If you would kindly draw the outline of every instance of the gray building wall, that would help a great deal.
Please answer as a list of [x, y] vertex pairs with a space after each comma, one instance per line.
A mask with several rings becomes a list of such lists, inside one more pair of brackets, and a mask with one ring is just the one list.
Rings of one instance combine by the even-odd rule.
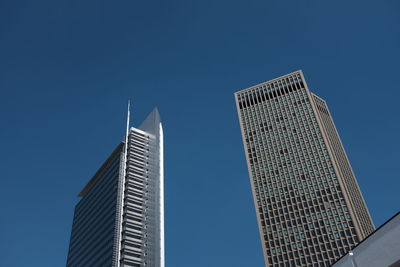
[[235, 97], [251, 185], [266, 266], [329, 266], [357, 244], [361, 240], [373, 231], [374, 227], [341, 142], [325, 102], [320, 98], [311, 93], [301, 71], [297, 71], [234, 93]]

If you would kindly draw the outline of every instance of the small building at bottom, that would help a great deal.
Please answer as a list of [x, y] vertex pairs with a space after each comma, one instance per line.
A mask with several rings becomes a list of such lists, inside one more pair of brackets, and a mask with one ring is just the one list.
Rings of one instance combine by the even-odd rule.
[[371, 234], [348, 253], [331, 266], [333, 267], [376, 267], [380, 266], [391, 267], [400, 267], [400, 212], [399, 212], [386, 222]]

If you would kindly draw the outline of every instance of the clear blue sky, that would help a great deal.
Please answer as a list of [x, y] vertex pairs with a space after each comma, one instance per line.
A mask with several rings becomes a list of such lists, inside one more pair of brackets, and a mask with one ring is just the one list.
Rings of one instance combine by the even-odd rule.
[[133, 121], [137, 126], [156, 105], [159, 109], [163, 120], [165, 133], [166, 217], [166, 264], [171, 267], [247, 267], [263, 267], [262, 254], [233, 95], [236, 91], [299, 69], [303, 70], [309, 86], [316, 93], [327, 100], [374, 221], [378, 227], [399, 210], [399, 135], [400, 5], [398, 0], [358, 1], [215, 0], [190, 1], [186, 0], [154, 1], [121, 0], [117, 1], [95, 0], [2, 0], [0, 4], [0, 206], [0, 266], [11, 267], [17, 266], [50, 267], [65, 266], [74, 206], [78, 200], [76, 195], [123, 137], [127, 99], [133, 100]]

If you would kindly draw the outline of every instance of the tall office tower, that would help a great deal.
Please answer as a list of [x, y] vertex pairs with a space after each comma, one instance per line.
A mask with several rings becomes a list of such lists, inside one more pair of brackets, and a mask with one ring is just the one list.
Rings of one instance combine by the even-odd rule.
[[374, 226], [327, 106], [324, 100], [310, 92], [301, 71], [297, 71], [289, 74], [235, 93], [236, 102], [243, 140], [265, 261], [267, 266], [329, 266], [374, 230]]
[[81, 198], [75, 209], [70, 243], [67, 261], [67, 266], [74, 267], [96, 267], [100, 266], [109, 267], [124, 267], [129, 266], [140, 267], [144, 266], [155, 267], [164, 267], [164, 237], [163, 152], [163, 133], [158, 112], [156, 108], [138, 128], [129, 128], [129, 114], [125, 141], [120, 143], [79, 194]]

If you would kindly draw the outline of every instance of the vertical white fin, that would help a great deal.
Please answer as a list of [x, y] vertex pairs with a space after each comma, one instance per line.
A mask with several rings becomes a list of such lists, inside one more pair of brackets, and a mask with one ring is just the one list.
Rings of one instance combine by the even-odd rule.
[[119, 213], [120, 213], [119, 218], [119, 222], [116, 222], [119, 224], [118, 228], [119, 230], [117, 242], [117, 254], [116, 267], [120, 267], [121, 248], [122, 232], [123, 209], [124, 205], [124, 197], [125, 187], [126, 171], [128, 158], [127, 151], [129, 137], [130, 123], [130, 100], [128, 100], [127, 117], [126, 123], [125, 144], [123, 154], [123, 165], [121, 179], [122, 179], [121, 188], [122, 186], [121, 193], [122, 195], [120, 199], [121, 203]]
[[127, 138], [129, 134], [130, 118], [130, 100], [128, 100], [128, 104], [127, 117], [126, 133], [125, 140], [127, 143]]

